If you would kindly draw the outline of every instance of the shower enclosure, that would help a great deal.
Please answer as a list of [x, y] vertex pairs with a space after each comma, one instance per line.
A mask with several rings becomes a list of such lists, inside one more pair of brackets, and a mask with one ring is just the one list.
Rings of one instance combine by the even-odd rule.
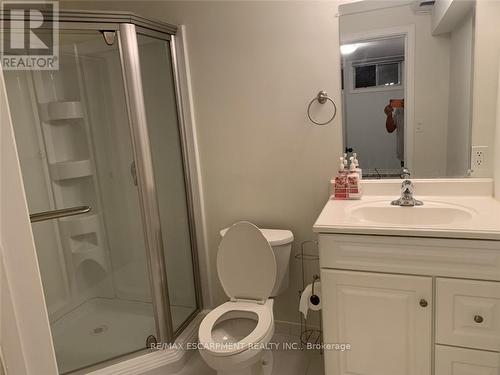
[[51, 71], [4, 71], [19, 157], [56, 356], [60, 373], [67, 373], [145, 349], [153, 342], [172, 342], [197, 313], [201, 305], [196, 256], [196, 244], [188, 160], [181, 108], [175, 50], [176, 27], [125, 13], [79, 12], [59, 13], [59, 69]]

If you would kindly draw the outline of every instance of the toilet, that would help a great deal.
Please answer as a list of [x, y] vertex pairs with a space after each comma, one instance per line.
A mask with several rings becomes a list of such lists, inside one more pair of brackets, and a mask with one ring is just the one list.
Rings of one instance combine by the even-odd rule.
[[222, 236], [217, 255], [217, 268], [219, 279], [226, 294], [230, 300], [211, 311], [202, 321], [199, 328], [200, 354], [208, 366], [216, 370], [218, 375], [270, 375], [273, 367], [273, 353], [265, 348], [274, 334], [273, 297], [279, 294], [288, 287], [289, 277], [289, 263], [293, 234], [290, 230], [261, 229], [249, 222], [241, 221], [221, 231]]

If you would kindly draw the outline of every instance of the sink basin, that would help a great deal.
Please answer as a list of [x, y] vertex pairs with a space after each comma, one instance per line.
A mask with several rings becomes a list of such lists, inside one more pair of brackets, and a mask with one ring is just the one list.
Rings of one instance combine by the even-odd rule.
[[409, 225], [422, 226], [444, 225], [473, 219], [474, 211], [461, 206], [438, 202], [424, 202], [424, 206], [405, 207], [395, 206], [391, 206], [389, 201], [383, 201], [379, 202], [373, 202], [363, 205], [359, 205], [350, 209], [348, 213], [352, 217], [364, 222], [375, 224]]
[[315, 232], [326, 234], [402, 236], [434, 238], [446, 238], [475, 239], [499, 241], [494, 245], [495, 249], [499, 249], [500, 239], [500, 197], [493, 197], [493, 181], [488, 179], [463, 178], [465, 179], [443, 179], [413, 180], [416, 188], [416, 199], [423, 201], [424, 206], [410, 207], [391, 206], [391, 201], [397, 198], [402, 184], [399, 180], [362, 180], [363, 196], [361, 200], [328, 200], [313, 226]]

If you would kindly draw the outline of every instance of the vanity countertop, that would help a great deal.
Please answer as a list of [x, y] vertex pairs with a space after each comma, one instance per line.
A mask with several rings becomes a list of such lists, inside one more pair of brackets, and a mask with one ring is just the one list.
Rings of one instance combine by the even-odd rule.
[[444, 179], [426, 180], [412, 179], [415, 189], [414, 194], [415, 198], [424, 202], [424, 206], [407, 207], [391, 206], [390, 202], [400, 196], [401, 180], [370, 180], [362, 182], [363, 196], [361, 200], [329, 200], [313, 226], [314, 231], [320, 233], [355, 234], [451, 238], [460, 238], [500, 240], [500, 202], [493, 197], [493, 181], [489, 179]]

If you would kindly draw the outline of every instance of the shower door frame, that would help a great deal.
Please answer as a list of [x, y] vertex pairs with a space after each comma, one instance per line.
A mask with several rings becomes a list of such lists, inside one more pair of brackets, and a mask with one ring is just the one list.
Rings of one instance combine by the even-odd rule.
[[[149, 265], [154, 299], [155, 313], [158, 317], [163, 316], [168, 318], [157, 321], [157, 329], [159, 333], [161, 342], [172, 342], [194, 318], [201, 310], [201, 292], [197, 254], [196, 237], [192, 191], [192, 185], [189, 173], [189, 159], [187, 153], [187, 141], [182, 106], [178, 68], [175, 46], [175, 36], [129, 23], [120, 23], [118, 31], [122, 67], [132, 140], [138, 170], [139, 188], [142, 202], [143, 218], [145, 226]], [[175, 330], [173, 329], [168, 292], [168, 286], [158, 202], [153, 168], [152, 155], [149, 140], [145, 107], [143, 97], [139, 55], [137, 39], [138, 34], [164, 40], [170, 42], [170, 55], [172, 62], [172, 75], [174, 82], [177, 114], [182, 154], [182, 160], [186, 190], [193, 271], [196, 301], [197, 307], [184, 322]]]
[[[172, 343], [197, 315], [201, 310], [202, 300], [193, 197], [193, 185], [190, 175], [190, 161], [187, 152], [187, 136], [185, 123], [175, 42], [175, 36], [178, 30], [177, 26], [143, 17], [129, 12], [85, 11], [62, 11], [58, 14], [59, 30], [80, 30], [115, 31], [118, 44], [128, 116], [130, 134], [132, 141], [132, 151], [137, 168], [139, 196], [149, 275], [152, 295], [156, 329], [158, 335], [157, 340], [162, 343]], [[186, 194], [186, 201], [188, 213], [192, 263], [196, 302], [196, 308], [176, 330], [173, 329], [168, 289], [165, 254], [163, 243], [157, 194], [147, 123], [143, 92], [139, 53], [136, 34], [146, 35], [169, 42], [172, 67], [176, 104], [177, 125], [179, 129]], [[53, 14], [42, 12], [46, 20], [51, 20]], [[7, 25], [10, 20], [0, 12], [0, 16]]]

